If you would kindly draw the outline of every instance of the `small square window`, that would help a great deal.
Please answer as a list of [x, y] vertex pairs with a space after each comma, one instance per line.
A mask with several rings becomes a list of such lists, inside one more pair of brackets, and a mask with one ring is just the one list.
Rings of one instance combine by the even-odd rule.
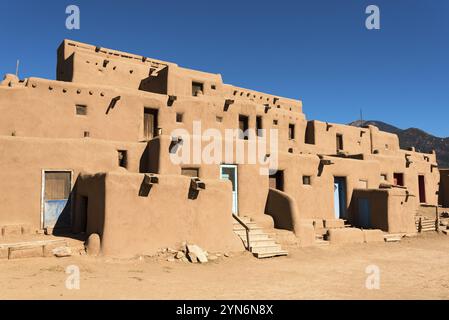
[[192, 82], [192, 94], [193, 96], [197, 96], [199, 94], [203, 94], [203, 83], [197, 82]]
[[183, 121], [183, 113], [176, 113], [176, 122], [178, 123], [182, 123]]
[[303, 185], [311, 185], [311, 176], [304, 176], [302, 177]]
[[211, 89], [214, 90], [216, 90], [216, 85], [211, 85]]
[[80, 115], [84, 116], [87, 115], [87, 106], [85, 105], [76, 105], [76, 115]]
[[278, 125], [278, 120], [276, 119], [274, 120], [273, 121], [273, 125]]
[[223, 122], [223, 117], [221, 116], [216, 116], [216, 122], [220, 122], [219, 123]]

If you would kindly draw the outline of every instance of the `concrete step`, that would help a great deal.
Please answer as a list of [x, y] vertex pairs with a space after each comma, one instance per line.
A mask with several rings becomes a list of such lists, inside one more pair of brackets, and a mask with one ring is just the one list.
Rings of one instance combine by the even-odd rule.
[[326, 246], [330, 245], [330, 242], [325, 240], [318, 239], [315, 241], [315, 245], [320, 246]]
[[[261, 234], [266, 234], [261, 227], [256, 229], [250, 229], [249, 231], [250, 235]], [[244, 229], [243, 229], [234, 230], [234, 232], [240, 236], [245, 236], [246, 238], [246, 230]]]
[[258, 253], [253, 253], [254, 256], [260, 259], [263, 258], [267, 258], [279, 256], [287, 256], [288, 254], [288, 252], [284, 250], [279, 250], [277, 251], [270, 252]]
[[[257, 226], [256, 223], [251, 222], [249, 223], [245, 223], [247, 227], [251, 229], [254, 229], [261, 228]], [[243, 230], [245, 229], [241, 224], [237, 223], [238, 224], [234, 224], [233, 227], [234, 230]]]
[[277, 244], [275, 244], [273, 245], [261, 246], [249, 248], [252, 253], [263, 253], [280, 251], [281, 250], [281, 246]]
[[[251, 232], [249, 236], [250, 240], [250, 241], [265, 240], [266, 240], [270, 239], [269, 235], [263, 233], [259, 234], [253, 234]], [[246, 234], [238, 236], [246, 243]]]
[[384, 240], [387, 242], [397, 242], [401, 241], [402, 237], [402, 235], [400, 234], [387, 234], [385, 235], [384, 236]]
[[[274, 239], [268, 238], [267, 239], [257, 240], [251, 240], [250, 238], [250, 247], [253, 248], [264, 246], [278, 245]], [[246, 238], [241, 240], [244, 242], [245, 246], [247, 246], [247, 243]]]
[[[239, 216], [239, 219], [246, 224], [247, 223], [251, 223], [251, 218], [244, 216]], [[236, 224], [241, 224], [235, 219], [233, 219], [233, 223]]]

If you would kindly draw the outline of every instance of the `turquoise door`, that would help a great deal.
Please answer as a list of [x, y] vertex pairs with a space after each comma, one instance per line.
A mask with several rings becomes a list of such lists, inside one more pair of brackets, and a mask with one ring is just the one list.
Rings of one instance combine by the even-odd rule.
[[238, 215], [238, 181], [237, 166], [235, 165], [221, 165], [220, 168], [220, 178], [223, 180], [230, 180], [232, 184], [233, 201], [232, 206], [232, 213], [236, 215]]

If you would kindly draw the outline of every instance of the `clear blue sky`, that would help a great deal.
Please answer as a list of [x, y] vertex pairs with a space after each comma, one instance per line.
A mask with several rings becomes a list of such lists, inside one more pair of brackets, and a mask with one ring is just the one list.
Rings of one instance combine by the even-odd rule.
[[[55, 78], [56, 48], [64, 38], [76, 40], [174, 62], [182, 66], [222, 74], [224, 82], [282, 96], [303, 99], [306, 118], [342, 123], [358, 119], [362, 107], [365, 119], [381, 120], [403, 128], [418, 127], [438, 136], [449, 136], [449, 0], [345, 0], [271, 1], [253, 0], [139, 1], [132, 0], [124, 1], [0, 1], [0, 73], [15, 73], [16, 58], [21, 60], [20, 76]], [[379, 5], [381, 12], [381, 31], [368, 31], [365, 27], [365, 8], [370, 4]], [[69, 31], [65, 27], [65, 7], [70, 4], [79, 5], [81, 12], [81, 29]]]

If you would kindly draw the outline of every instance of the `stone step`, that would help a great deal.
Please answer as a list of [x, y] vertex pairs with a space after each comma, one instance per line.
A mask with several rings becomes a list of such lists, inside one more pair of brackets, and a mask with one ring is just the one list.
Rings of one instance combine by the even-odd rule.
[[261, 253], [274, 252], [282, 250], [280, 245], [276, 244], [275, 245], [271, 245], [254, 247], [250, 248], [250, 251], [253, 253]]
[[263, 258], [267, 258], [279, 256], [287, 256], [288, 254], [288, 252], [284, 250], [279, 250], [277, 251], [270, 252], [258, 253], [253, 253], [253, 255], [259, 259]]
[[384, 238], [385, 242], [397, 242], [401, 241], [402, 237], [402, 235], [394, 234], [387, 234], [383, 236], [385, 237]]
[[[265, 240], [266, 240], [270, 239], [269, 235], [268, 235], [264, 233], [258, 234], [252, 234], [251, 232], [249, 236], [250, 240], [250, 241]], [[238, 236], [246, 243], [246, 234]]]

